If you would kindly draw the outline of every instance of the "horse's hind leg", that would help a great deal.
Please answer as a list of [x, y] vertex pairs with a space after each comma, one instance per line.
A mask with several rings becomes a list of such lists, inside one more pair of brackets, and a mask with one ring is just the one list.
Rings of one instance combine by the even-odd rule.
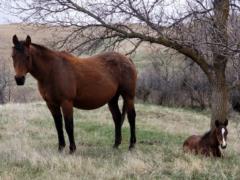
[[121, 118], [121, 113], [119, 109], [118, 102], [119, 94], [118, 94], [114, 96], [108, 104], [109, 108], [109, 109], [111, 112], [112, 116], [115, 126], [115, 142], [113, 146], [114, 148], [118, 148], [118, 147], [121, 143], [122, 138], [121, 131], [121, 125], [122, 127]]
[[74, 137], [74, 131], [73, 114], [73, 105], [71, 101], [67, 101], [67, 100], [65, 101], [61, 104], [62, 110], [64, 116], [65, 126], [66, 132], [67, 132], [70, 144], [69, 148], [70, 150], [70, 154], [74, 153], [76, 151], [76, 147]]
[[124, 108], [126, 108], [125, 110], [127, 113], [127, 115], [130, 127], [130, 142], [129, 149], [135, 148], [134, 147], [134, 146], [136, 142], [135, 124], [136, 113], [135, 111], [134, 102], [134, 98], [127, 97], [123, 97], [124, 101]]

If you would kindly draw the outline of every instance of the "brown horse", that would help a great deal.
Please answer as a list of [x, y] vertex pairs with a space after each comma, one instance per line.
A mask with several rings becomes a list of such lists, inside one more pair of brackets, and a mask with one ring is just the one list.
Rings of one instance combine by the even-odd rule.
[[[114, 52], [105, 53], [87, 58], [77, 58], [72, 55], [65, 52], [59, 52], [51, 50], [43, 46], [31, 43], [31, 39], [28, 35], [25, 41], [19, 41], [16, 35], [14, 35], [12, 40], [14, 45], [12, 53], [14, 68], [16, 73], [15, 78], [17, 85], [23, 85], [25, 81], [25, 75], [29, 72], [38, 82], [38, 87], [41, 95], [45, 101], [53, 117], [58, 134], [59, 150], [60, 152], [65, 147], [65, 143], [63, 130], [62, 115], [63, 114], [65, 123], [65, 127], [70, 143], [70, 153], [73, 153], [76, 149], [74, 137], [73, 107], [89, 110], [101, 107], [107, 103], [111, 112], [115, 127], [115, 140], [114, 147], [117, 148], [121, 143], [121, 128], [126, 112], [129, 120], [131, 136], [129, 149], [133, 148], [136, 142], [135, 129], [135, 117], [136, 115], [134, 105], [135, 90], [137, 75], [135, 67], [132, 61], [128, 58], [118, 53]], [[118, 101], [120, 94], [123, 99], [123, 103], [122, 114], [119, 109]]]
[[184, 142], [183, 147], [184, 151], [187, 152], [192, 152], [196, 154], [201, 154], [207, 156], [222, 157], [222, 154], [219, 147], [220, 145], [222, 149], [225, 149], [227, 147], [227, 143], [226, 143], [228, 131], [227, 130], [228, 120], [226, 119], [224, 123], [222, 123], [216, 119], [215, 124], [216, 127], [211, 131], [211, 130], [203, 135], [204, 136], [199, 136], [195, 135], [191, 136]]

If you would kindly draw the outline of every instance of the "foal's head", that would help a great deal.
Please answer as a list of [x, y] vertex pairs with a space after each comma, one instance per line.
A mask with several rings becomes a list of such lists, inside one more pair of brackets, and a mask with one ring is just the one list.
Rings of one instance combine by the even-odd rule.
[[221, 122], [217, 120], [216, 119], [215, 124], [216, 128], [215, 131], [214, 131], [218, 141], [221, 147], [221, 148], [225, 149], [227, 146], [227, 136], [228, 132], [227, 128], [226, 128], [228, 124], [228, 120], [227, 119], [223, 122]]
[[24, 85], [25, 79], [26, 74], [28, 73], [31, 66], [30, 49], [31, 39], [28, 35], [25, 41], [19, 41], [16, 35], [14, 35], [12, 39], [14, 46], [12, 49], [12, 53], [13, 63], [16, 75], [15, 76], [15, 80], [18, 86], [19, 85]]

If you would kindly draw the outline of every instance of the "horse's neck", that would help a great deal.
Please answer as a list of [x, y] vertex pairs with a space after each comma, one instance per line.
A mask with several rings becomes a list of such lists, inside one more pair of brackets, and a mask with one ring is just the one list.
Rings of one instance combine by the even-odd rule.
[[214, 131], [210, 131], [207, 135], [204, 135], [201, 139], [200, 143], [205, 144], [203, 145], [207, 145], [213, 147], [214, 147], [219, 145], [217, 140], [217, 136], [216, 138]]
[[49, 79], [50, 74], [52, 66], [51, 63], [52, 60], [53, 62], [53, 59], [50, 54], [49, 56], [47, 53], [43, 55], [38, 49], [33, 47], [32, 50], [31, 56], [32, 60], [32, 65], [30, 70], [30, 74], [39, 81], [42, 82], [47, 81], [45, 80]]

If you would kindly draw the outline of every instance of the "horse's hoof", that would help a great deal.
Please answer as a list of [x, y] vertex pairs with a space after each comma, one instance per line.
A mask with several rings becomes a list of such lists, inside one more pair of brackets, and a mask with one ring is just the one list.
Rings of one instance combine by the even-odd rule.
[[133, 144], [132, 143], [129, 147], [129, 151], [131, 151], [135, 149], [135, 145]]
[[120, 144], [114, 144], [113, 147], [113, 149], [118, 149], [119, 145]]
[[60, 152], [62, 152], [64, 150], [65, 146], [66, 145], [59, 145], [58, 150]]
[[75, 150], [70, 150], [69, 153], [71, 155], [75, 153]]
[[72, 146], [70, 146], [69, 149], [70, 149], [69, 154], [74, 154], [74, 153], [76, 150], [76, 146], [74, 145]]
[[65, 147], [59, 147], [58, 150], [58, 152], [61, 152], [59, 153], [63, 152], [64, 148]]

